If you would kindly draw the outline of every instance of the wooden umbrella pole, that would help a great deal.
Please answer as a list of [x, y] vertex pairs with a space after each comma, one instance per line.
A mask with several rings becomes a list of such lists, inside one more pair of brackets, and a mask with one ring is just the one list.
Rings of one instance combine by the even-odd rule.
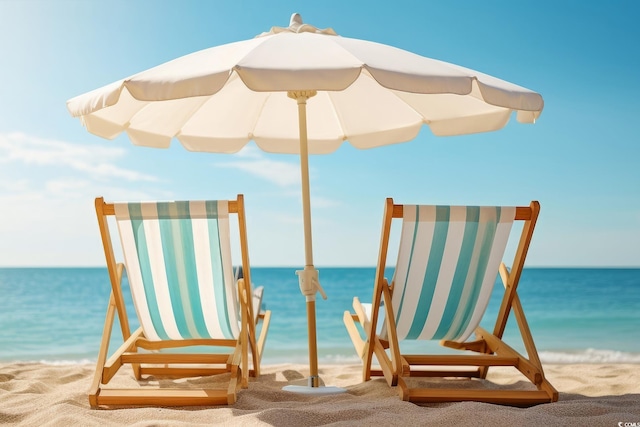
[[308, 387], [319, 387], [319, 379], [317, 351], [316, 326], [316, 322], [315, 301], [307, 301], [307, 310], [308, 332], [309, 354], [310, 374], [308, 380]]
[[319, 286], [317, 273], [313, 263], [313, 254], [310, 199], [309, 171], [308, 162], [308, 146], [306, 112], [306, 100], [315, 95], [316, 91], [290, 91], [287, 96], [297, 100], [298, 106], [300, 153], [304, 233], [305, 249], [305, 266], [303, 271], [296, 272], [299, 276], [301, 291], [306, 298], [308, 331], [309, 363], [310, 374], [308, 385], [312, 387], [319, 387], [317, 348], [316, 327], [315, 295]]
[[307, 99], [315, 95], [315, 91], [293, 91], [288, 93], [289, 96], [297, 100], [298, 106], [299, 128], [300, 159], [301, 165], [302, 199], [305, 248], [305, 267], [313, 267], [312, 229], [311, 224], [310, 190], [309, 177], [308, 154], [308, 145], [306, 111], [306, 103]]

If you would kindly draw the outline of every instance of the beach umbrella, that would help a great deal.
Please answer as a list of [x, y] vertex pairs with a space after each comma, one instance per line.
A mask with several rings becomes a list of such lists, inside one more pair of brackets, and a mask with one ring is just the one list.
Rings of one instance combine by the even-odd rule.
[[187, 150], [222, 153], [235, 153], [252, 140], [264, 151], [272, 153], [294, 153], [300, 155], [305, 251], [305, 266], [298, 273], [301, 292], [306, 297], [310, 367], [309, 387], [315, 388], [318, 384], [315, 301], [318, 290], [325, 299], [313, 261], [308, 162], [308, 154], [333, 153], [345, 140], [357, 148], [363, 149], [412, 140], [426, 124], [435, 135], [457, 135], [497, 130], [505, 126], [514, 112], [518, 121], [532, 124], [543, 110], [543, 99], [538, 93], [473, 70], [425, 57], [391, 46], [337, 35], [332, 29], [320, 29], [304, 23], [298, 14], [292, 14], [289, 27], [276, 27], [251, 39], [213, 47], [178, 58], [69, 100], [66, 105], [72, 116], [79, 118], [89, 132], [111, 140], [124, 132], [135, 145], [167, 148], [175, 137]]

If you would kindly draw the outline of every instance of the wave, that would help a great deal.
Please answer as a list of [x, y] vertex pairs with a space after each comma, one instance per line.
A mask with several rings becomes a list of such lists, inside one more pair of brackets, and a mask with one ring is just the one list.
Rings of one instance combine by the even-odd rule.
[[[578, 350], [556, 351], [539, 351], [540, 358], [543, 363], [558, 364], [595, 363], [621, 364], [626, 363], [640, 363], [640, 353], [625, 352], [613, 350], [607, 350], [588, 348], [590, 349]], [[357, 355], [334, 354], [332, 355], [326, 355], [319, 358], [319, 363], [334, 364], [357, 364], [362, 361]]]
[[62, 366], [85, 365], [96, 365], [96, 359], [85, 359], [66, 359], [54, 360], [48, 359], [32, 360], [4, 359], [0, 359], [0, 364], [39, 364], [53, 366]]
[[323, 356], [319, 358], [319, 363], [334, 364], [356, 364], [361, 363], [361, 359], [356, 355], [345, 355], [337, 354], [335, 355], [329, 355]]
[[[539, 357], [543, 363], [556, 364], [601, 363], [613, 364], [634, 363], [640, 364], [640, 353], [625, 352], [613, 350], [590, 349], [578, 350], [556, 351], [539, 351]], [[332, 364], [357, 364], [362, 361], [357, 355], [332, 354], [334, 355], [325, 355], [319, 358], [319, 363]]]
[[622, 351], [595, 349], [590, 348], [585, 350], [580, 350], [564, 351], [560, 352], [556, 351], [543, 351], [539, 352], [540, 359], [543, 363], [560, 364], [585, 363], [640, 363], [640, 353], [620, 352]]
[[[554, 364], [601, 363], [613, 364], [634, 363], [640, 364], [640, 353], [627, 352], [589, 348], [584, 350], [548, 351], [539, 351], [539, 357], [543, 363]], [[95, 359], [81, 358], [83, 359], [66, 359], [54, 360], [50, 359], [30, 360], [0, 360], [0, 363], [20, 363], [31, 364], [36, 363], [55, 366], [78, 365], [95, 365]], [[308, 363], [308, 356], [303, 352], [293, 352], [286, 354], [278, 354], [263, 358], [262, 364], [279, 364], [283, 363], [304, 364]], [[352, 354], [337, 354], [320, 355], [317, 361], [321, 364], [343, 364], [348, 365], [361, 363], [360, 358]]]
[[39, 363], [47, 365], [57, 366], [76, 365], [95, 365], [97, 360], [85, 359], [80, 359], [78, 360], [40, 360]]

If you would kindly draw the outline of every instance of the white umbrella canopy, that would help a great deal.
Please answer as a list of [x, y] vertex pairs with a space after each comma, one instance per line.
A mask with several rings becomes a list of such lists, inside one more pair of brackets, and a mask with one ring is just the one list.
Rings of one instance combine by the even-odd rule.
[[462, 67], [422, 56], [389, 45], [338, 36], [332, 29], [320, 29], [303, 23], [298, 14], [292, 14], [289, 28], [276, 27], [249, 40], [217, 46], [187, 55], [69, 100], [66, 105], [72, 116], [78, 117], [90, 133], [112, 140], [124, 131], [135, 145], [166, 148], [175, 137], [187, 150], [222, 153], [235, 153], [252, 140], [265, 152], [300, 154], [305, 235], [305, 269], [299, 273], [301, 291], [306, 296], [309, 328], [310, 386], [316, 386], [318, 377], [315, 329], [315, 295], [318, 290], [324, 295], [313, 264], [308, 174], [308, 154], [332, 153], [345, 141], [361, 149], [408, 141], [415, 138], [424, 124], [437, 136], [457, 135], [498, 130], [505, 126], [514, 112], [519, 122], [534, 123], [543, 109], [543, 99], [538, 93], [494, 77]]
[[543, 106], [543, 98], [533, 91], [472, 70], [419, 55], [383, 44], [337, 36], [331, 29], [319, 30], [302, 22], [298, 15], [294, 15], [288, 28], [275, 28], [252, 39], [210, 48], [187, 55], [69, 100], [67, 106], [72, 115], [80, 118], [89, 132], [111, 140], [124, 131], [135, 145], [167, 147], [175, 136], [188, 150], [227, 153], [236, 152], [252, 139], [264, 151], [276, 153], [299, 153], [299, 129], [295, 103], [287, 98], [287, 91], [314, 90], [318, 93], [308, 105], [308, 150], [310, 154], [332, 153], [346, 140], [359, 149], [412, 140], [425, 123], [435, 135], [456, 135], [497, 130], [507, 123], [513, 111], [517, 112], [517, 121], [532, 123], [539, 116]]

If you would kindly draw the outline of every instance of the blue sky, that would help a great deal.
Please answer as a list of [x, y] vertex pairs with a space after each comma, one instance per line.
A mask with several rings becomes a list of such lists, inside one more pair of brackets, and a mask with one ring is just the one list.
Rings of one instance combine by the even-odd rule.
[[640, 7], [635, 1], [550, 1], [528, 2], [399, 1], [379, 3], [368, 1], [227, 1], [203, 2], [167, 1], [71, 1], [0, 0], [0, 266], [104, 266], [93, 204], [96, 195], [112, 200], [233, 198], [237, 193], [245, 193], [252, 265], [300, 266], [304, 264], [298, 156], [265, 154], [252, 144], [238, 155], [189, 153], [176, 142], [168, 151], [135, 147], [123, 136], [109, 142], [89, 134], [66, 110], [67, 99], [188, 53], [216, 45], [251, 38], [273, 26], [287, 26], [292, 12], [299, 12], [305, 21], [321, 28], [331, 27], [340, 35], [393, 45], [416, 53], [476, 69], [542, 93], [546, 109], [535, 126], [512, 122], [499, 132], [437, 139], [426, 127], [412, 142], [362, 151], [345, 144], [335, 153], [310, 158], [315, 264], [319, 266], [375, 265], [384, 199], [389, 196], [402, 203], [483, 204], [526, 204], [533, 199], [541, 201], [542, 213], [527, 262], [531, 266], [640, 266], [640, 138], [638, 134], [640, 41]]

